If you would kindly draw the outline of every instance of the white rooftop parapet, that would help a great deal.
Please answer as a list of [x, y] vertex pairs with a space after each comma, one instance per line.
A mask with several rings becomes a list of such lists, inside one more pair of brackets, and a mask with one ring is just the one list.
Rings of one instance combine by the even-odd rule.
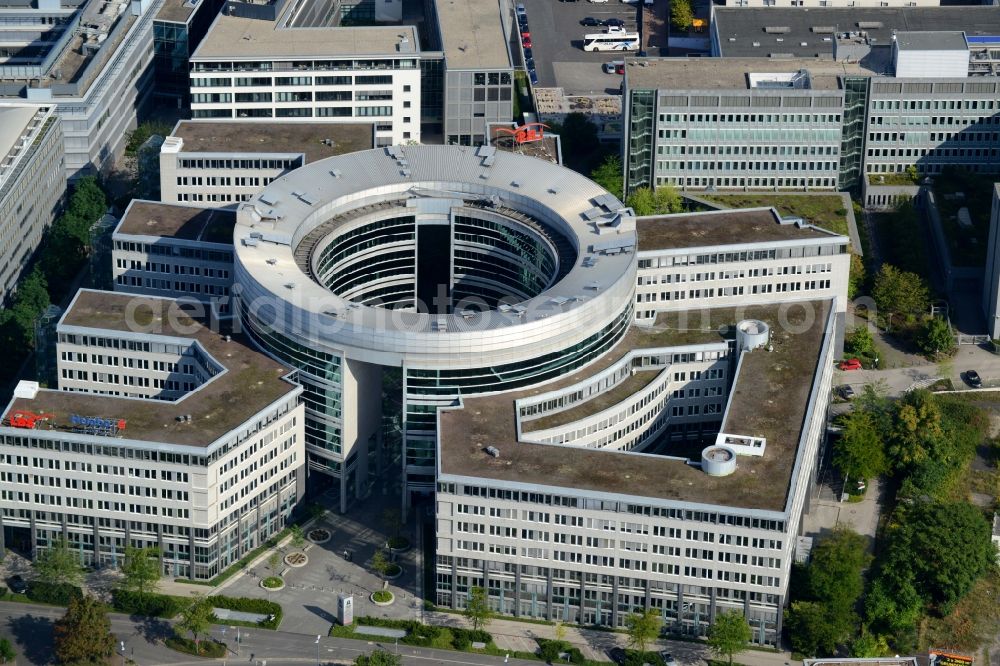
[[727, 448], [732, 450], [738, 455], [762, 457], [766, 447], [766, 438], [760, 437], [731, 434], [721, 432], [717, 435], [714, 446]]

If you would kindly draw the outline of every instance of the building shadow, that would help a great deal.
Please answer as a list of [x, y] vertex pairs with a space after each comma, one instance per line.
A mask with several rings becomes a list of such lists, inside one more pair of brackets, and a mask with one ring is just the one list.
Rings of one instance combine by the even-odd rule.
[[53, 620], [28, 614], [17, 617], [13, 617], [8, 620], [8, 626], [21, 653], [29, 662], [36, 664], [46, 664], [55, 662], [53, 647]]

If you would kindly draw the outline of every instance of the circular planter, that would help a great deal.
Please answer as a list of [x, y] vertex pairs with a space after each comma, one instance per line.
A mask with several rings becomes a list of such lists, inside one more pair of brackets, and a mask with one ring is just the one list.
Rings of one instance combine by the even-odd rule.
[[377, 593], [372, 593], [370, 596], [370, 600], [377, 606], [388, 606], [394, 603], [395, 599], [394, 595], [388, 591], [380, 591], [388, 594], [390, 598], [386, 601], [378, 601], [375, 597]]
[[309, 558], [305, 553], [299, 551], [295, 551], [284, 556], [283, 560], [285, 564], [291, 567], [297, 568], [305, 566], [308, 562]]
[[[263, 579], [259, 582], [260, 587], [268, 591], [277, 591], [282, 590], [285, 586], [284, 581], [280, 577], [272, 576]], [[270, 586], [264, 584], [267, 582], [276, 580], [279, 584], [276, 586]]]
[[402, 575], [403, 571], [402, 567], [397, 564], [395, 564], [396, 569], [395, 573], [391, 573], [387, 572], [384, 576], [386, 580], [396, 580]]
[[307, 536], [308, 540], [315, 544], [321, 544], [330, 540], [332, 536], [331, 532], [324, 528], [315, 528], [308, 531]]
[[392, 545], [391, 540], [389, 544], [391, 552], [397, 553], [401, 553], [409, 551], [411, 549], [412, 545], [410, 541], [404, 537], [400, 537], [398, 538], [400, 545], [396, 546]]

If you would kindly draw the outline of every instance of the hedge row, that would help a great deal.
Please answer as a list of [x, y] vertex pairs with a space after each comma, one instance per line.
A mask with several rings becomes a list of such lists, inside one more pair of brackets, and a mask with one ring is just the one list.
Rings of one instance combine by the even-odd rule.
[[255, 613], [274, 617], [257, 624], [261, 627], [274, 630], [278, 628], [282, 619], [283, 610], [278, 603], [264, 599], [254, 598], [234, 598], [219, 595], [210, 597], [213, 607], [244, 612]]
[[[426, 625], [414, 620], [401, 620], [367, 616], [363, 616], [355, 619], [358, 625], [382, 627], [400, 629], [407, 631], [407, 635], [399, 640], [402, 644], [420, 647], [430, 647], [435, 640], [441, 638], [443, 631], [442, 627]], [[489, 645], [492, 641], [492, 637], [488, 632], [481, 630], [472, 630], [454, 627], [447, 627], [452, 637], [451, 642], [453, 648], [457, 650], [468, 650], [473, 642], [481, 642]], [[357, 628], [356, 633], [364, 633], [363, 629]]]
[[135, 592], [121, 588], [117, 588], [112, 591], [112, 607], [116, 612], [169, 619], [177, 615], [184, 607], [184, 599], [167, 595], [152, 593], [139, 594]]
[[80, 588], [69, 583], [52, 583], [35, 580], [28, 582], [25, 596], [32, 601], [48, 604], [63, 606], [68, 606], [71, 600], [75, 598], [82, 598], [83, 594]]

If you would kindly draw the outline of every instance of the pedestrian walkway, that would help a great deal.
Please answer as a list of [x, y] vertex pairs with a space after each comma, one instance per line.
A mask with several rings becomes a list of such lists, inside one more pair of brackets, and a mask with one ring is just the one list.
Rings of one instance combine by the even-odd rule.
[[[502, 618], [493, 618], [486, 629], [492, 635], [496, 646], [502, 650], [533, 652], [537, 649], [536, 639], [556, 639], [556, 629], [555, 625], [537, 624]], [[586, 629], [567, 625], [563, 627], [565, 635], [563, 639], [580, 649], [586, 659], [608, 661], [608, 651], [615, 647], [627, 647], [628, 637], [624, 633]], [[669, 651], [681, 666], [701, 666], [709, 659], [713, 658], [705, 643], [697, 641], [659, 640], [652, 649]], [[799, 666], [801, 662], [793, 660], [789, 652], [772, 652], [756, 650], [748, 650], [736, 656], [735, 661], [748, 666]], [[461, 615], [436, 611], [425, 613], [425, 622], [433, 625], [462, 627], [471, 627], [465, 617]]]

